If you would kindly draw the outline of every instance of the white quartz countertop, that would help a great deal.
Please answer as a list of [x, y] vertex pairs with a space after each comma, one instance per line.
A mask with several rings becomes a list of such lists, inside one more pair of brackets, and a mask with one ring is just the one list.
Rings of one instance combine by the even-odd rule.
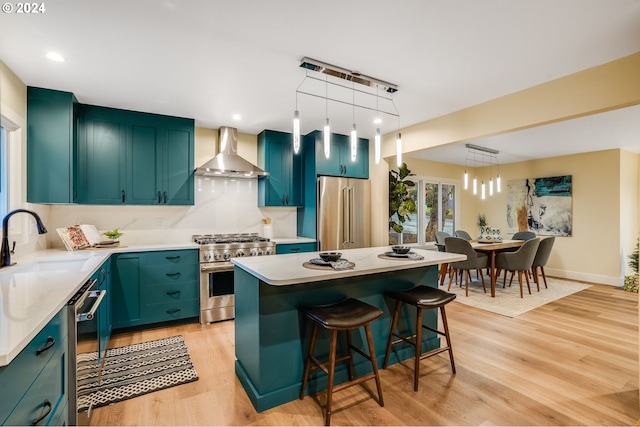
[[99, 250], [83, 250], [71, 252], [55, 249], [36, 252], [19, 258], [15, 257], [17, 265], [0, 269], [0, 367], [8, 365], [51, 319], [66, 305], [69, 300], [112, 253], [164, 250], [195, 249], [199, 246], [190, 242], [186, 244], [165, 244], [126, 246]]
[[423, 260], [411, 260], [403, 258], [393, 259], [382, 259], [378, 255], [391, 251], [389, 246], [341, 250], [342, 258], [354, 263], [354, 268], [346, 270], [322, 270], [306, 268], [303, 264], [311, 259], [319, 257], [319, 252], [311, 252], [258, 257], [238, 258], [232, 258], [231, 262], [238, 267], [248, 272], [269, 285], [281, 286], [335, 279], [421, 267], [465, 260], [465, 255], [419, 249], [412, 249], [412, 251], [423, 256]]

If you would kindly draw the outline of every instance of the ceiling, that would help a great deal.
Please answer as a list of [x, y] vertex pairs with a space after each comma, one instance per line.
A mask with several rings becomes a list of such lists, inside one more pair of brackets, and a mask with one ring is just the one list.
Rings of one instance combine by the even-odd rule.
[[[333, 131], [347, 134], [354, 119], [362, 137], [374, 137], [373, 117], [379, 109], [384, 134], [640, 51], [640, 0], [401, 0], [269, 0], [111, 0], [107, 1], [63, 0], [45, 3], [45, 13], [26, 15], [0, 13], [0, 59], [28, 85], [73, 92], [81, 103], [194, 118], [199, 127], [234, 126], [241, 132], [255, 134], [266, 128], [290, 132], [293, 110], [300, 110], [303, 134], [321, 128], [328, 111]], [[640, 153], [640, 106], [600, 114], [471, 142], [500, 150], [499, 163], [619, 147]], [[319, 74], [299, 68], [302, 57], [309, 57], [395, 84], [400, 89], [394, 94], [355, 92], [348, 82], [313, 80]], [[435, 148], [415, 155], [433, 160], [460, 163], [467, 153], [463, 145]], [[44, 58], [48, 51], [56, 51], [67, 59], [60, 64]], [[300, 90], [341, 99], [345, 104], [303, 94]], [[240, 114], [243, 118], [236, 122], [231, 115]]]

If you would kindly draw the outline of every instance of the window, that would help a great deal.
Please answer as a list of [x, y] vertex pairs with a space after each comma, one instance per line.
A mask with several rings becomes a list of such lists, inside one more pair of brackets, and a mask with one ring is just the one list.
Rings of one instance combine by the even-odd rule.
[[410, 219], [404, 223], [402, 236], [390, 230], [389, 243], [394, 244], [398, 243], [407, 244], [415, 243], [422, 244], [435, 241], [435, 231], [444, 231], [453, 235], [456, 228], [456, 184], [431, 178], [412, 178], [416, 185], [409, 193], [417, 208], [416, 214], [410, 215]]
[[5, 129], [3, 126], [0, 126], [0, 217], [2, 219], [7, 212], [8, 202], [8, 192], [7, 188], [8, 180], [7, 144], [6, 143], [7, 137]]

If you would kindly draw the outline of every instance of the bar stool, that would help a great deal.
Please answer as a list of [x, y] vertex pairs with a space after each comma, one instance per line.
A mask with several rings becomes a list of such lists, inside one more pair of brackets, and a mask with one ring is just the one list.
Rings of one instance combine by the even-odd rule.
[[[386, 350], [383, 368], [387, 368], [392, 345], [405, 342], [415, 347], [414, 375], [414, 391], [418, 391], [418, 382], [419, 376], [420, 360], [427, 358], [445, 351], [449, 351], [449, 356], [453, 373], [456, 373], [447, 321], [445, 311], [445, 305], [454, 300], [456, 295], [437, 288], [426, 286], [418, 286], [406, 291], [386, 291], [384, 295], [396, 300], [389, 337]], [[408, 304], [417, 307], [415, 334], [407, 336], [401, 336], [394, 331], [396, 327], [402, 303]], [[447, 346], [435, 349], [422, 353], [422, 329], [424, 328], [446, 337]], [[422, 324], [423, 314], [423, 309], [434, 309], [440, 308], [444, 332]], [[398, 340], [392, 340], [395, 336]]]
[[[321, 369], [328, 377], [325, 425], [329, 425], [332, 412], [332, 398], [333, 393], [374, 378], [376, 382], [379, 406], [384, 406], [382, 393], [372, 336], [370, 328], [370, 324], [382, 316], [383, 311], [359, 300], [350, 298], [344, 301], [335, 304], [324, 306], [303, 307], [298, 309], [314, 322], [305, 363], [300, 396], [300, 400], [304, 399], [308, 378], [311, 370]], [[313, 355], [319, 326], [331, 331], [329, 354], [329, 361], [321, 362]], [[369, 374], [354, 379], [352, 349], [371, 362], [373, 372]], [[365, 354], [362, 350], [352, 345], [351, 331], [360, 327], [364, 327], [369, 349], [369, 355]], [[334, 387], [335, 363], [343, 361], [348, 361], [349, 381]], [[347, 342], [347, 355], [336, 358], [337, 342], [338, 331], [345, 331]]]

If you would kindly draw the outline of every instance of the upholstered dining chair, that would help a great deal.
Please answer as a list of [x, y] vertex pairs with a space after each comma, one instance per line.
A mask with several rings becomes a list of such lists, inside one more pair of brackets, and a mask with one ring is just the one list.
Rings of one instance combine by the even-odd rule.
[[467, 232], [463, 230], [456, 230], [455, 233], [455, 237], [463, 238], [464, 239], [469, 241], [473, 239], [472, 238], [471, 235]]
[[544, 271], [544, 267], [547, 263], [550, 256], [551, 251], [555, 241], [555, 237], [547, 237], [541, 241], [537, 250], [532, 266], [532, 271], [534, 280], [538, 286], [539, 291], [539, 285], [538, 268], [541, 271], [544, 282], [545, 288], [548, 288], [547, 283], [546, 276]]
[[[438, 251], [442, 252], [446, 251], [445, 250], [444, 246], [446, 237], [451, 237], [451, 234], [441, 231], [435, 231], [435, 237]], [[441, 277], [446, 275], [447, 273], [451, 273], [452, 269], [449, 267], [445, 272], [441, 267], [438, 274], [438, 283], [442, 282], [441, 281]], [[456, 282], [457, 284], [457, 277]]]
[[[463, 273], [465, 277], [465, 295], [468, 296], [468, 282], [471, 280], [469, 270], [481, 270], [486, 268], [488, 264], [488, 256], [483, 253], [479, 253], [474, 250], [470, 242], [462, 238], [456, 237], [447, 237], [445, 240], [445, 252], [463, 254], [467, 256], [467, 260], [451, 263], [450, 267]], [[486, 289], [484, 281], [484, 276], [480, 274], [481, 281], [484, 292], [486, 293]], [[448, 290], [450, 290], [452, 281], [452, 277], [450, 275]]]
[[450, 237], [452, 237], [449, 233], [441, 231], [436, 231], [435, 234], [436, 243], [439, 245], [444, 245], [445, 243], [445, 238]]
[[533, 239], [536, 237], [536, 234], [530, 231], [520, 231], [516, 233], [512, 236], [512, 240], [523, 240], [525, 241]]
[[518, 273], [518, 277], [520, 289], [520, 295], [523, 299], [523, 284], [522, 280], [523, 272], [525, 277], [529, 294], [531, 293], [530, 283], [528, 273], [531, 270], [535, 256], [537, 252], [540, 242], [540, 238], [536, 238], [528, 240], [514, 252], [498, 252], [496, 255], [495, 265], [498, 271], [497, 275], [499, 276], [501, 270], [505, 270], [503, 282], [506, 282], [506, 277], [507, 271], [511, 271], [510, 286], [516, 271]]

